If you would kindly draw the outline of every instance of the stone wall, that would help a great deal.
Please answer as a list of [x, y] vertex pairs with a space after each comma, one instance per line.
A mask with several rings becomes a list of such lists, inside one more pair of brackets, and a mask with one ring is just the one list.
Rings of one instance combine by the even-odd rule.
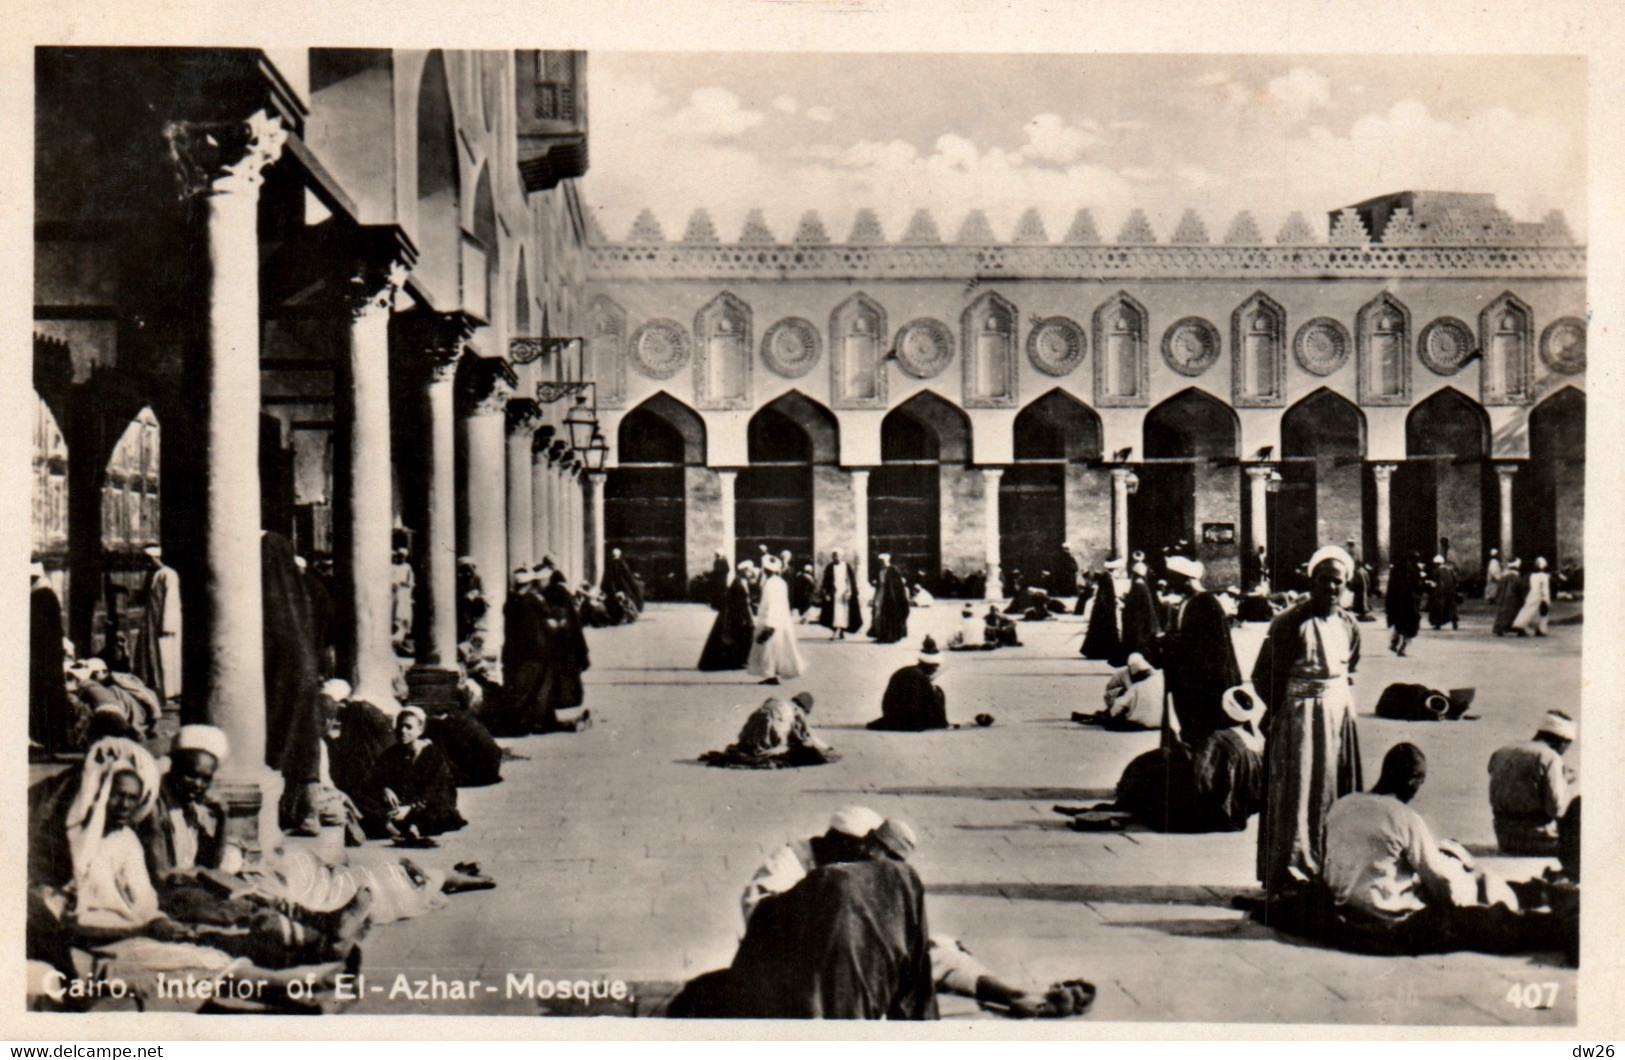
[[1081, 569], [1086, 570], [1101, 564], [1110, 557], [1112, 528], [1112, 502], [1111, 477], [1109, 468], [1070, 463], [1066, 467], [1065, 487], [1066, 541]]
[[714, 550], [723, 547], [725, 529], [722, 519], [720, 479], [716, 471], [707, 467], [685, 467], [685, 559], [688, 578], [708, 572], [712, 565]]
[[856, 513], [849, 474], [837, 466], [814, 466], [813, 470], [813, 545], [816, 556], [815, 566], [819, 569], [828, 562], [830, 549], [838, 547], [850, 556], [859, 548], [856, 539]]
[[1584, 565], [1583, 536], [1584, 532], [1585, 484], [1585, 461], [1557, 461], [1555, 468], [1555, 527], [1556, 555], [1548, 558], [1554, 569], [1569, 564]]
[[962, 576], [984, 569], [986, 557], [985, 491], [983, 474], [979, 468], [945, 464], [940, 467], [941, 499], [940, 505], [941, 535], [940, 546], [943, 566]]
[[1359, 554], [1364, 554], [1363, 538], [1362, 467], [1359, 462], [1338, 462], [1319, 460], [1315, 472], [1316, 546], [1334, 544], [1342, 547], [1350, 537], [1354, 538]]
[[[1481, 576], [1488, 545], [1484, 539], [1485, 501], [1497, 506], [1491, 509], [1498, 524], [1498, 507], [1493, 479], [1486, 488], [1482, 466], [1477, 462], [1459, 464], [1440, 461], [1436, 466], [1437, 536], [1449, 538], [1452, 559], [1463, 576], [1471, 578]], [[1434, 551], [1420, 557], [1425, 562], [1431, 562]], [[1404, 498], [1395, 497], [1394, 504], [1404, 503]], [[1434, 541], [1430, 546], [1436, 550], [1438, 542]]]
[[[1206, 569], [1203, 581], [1206, 588], [1217, 589], [1232, 584], [1240, 584], [1239, 548], [1245, 537], [1245, 529], [1242, 525], [1240, 500], [1241, 474], [1239, 467], [1200, 464], [1194, 470], [1194, 532], [1198, 538], [1194, 542], [1198, 556]], [[1225, 545], [1206, 544], [1200, 541], [1203, 525], [1208, 523], [1229, 523], [1235, 525], [1237, 542]]]

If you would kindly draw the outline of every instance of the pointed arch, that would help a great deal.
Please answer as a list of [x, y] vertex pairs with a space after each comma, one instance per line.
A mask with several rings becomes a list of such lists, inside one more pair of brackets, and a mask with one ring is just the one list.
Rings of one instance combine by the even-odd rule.
[[1013, 422], [1013, 450], [1015, 460], [1063, 460], [1073, 462], [1099, 461], [1102, 451], [1102, 422], [1095, 411], [1061, 388], [1054, 388], [1023, 407]]
[[1489, 454], [1490, 426], [1487, 414], [1480, 404], [1454, 387], [1445, 387], [1431, 395], [1411, 410], [1406, 419], [1406, 449], [1408, 457], [1445, 456], [1461, 459], [1483, 458]]
[[966, 307], [961, 316], [961, 340], [964, 405], [969, 408], [1013, 408], [1017, 399], [1016, 376], [1016, 357], [1019, 316], [1015, 304], [994, 291], [987, 291]]
[[1147, 413], [1143, 426], [1143, 449], [1146, 459], [1237, 459], [1239, 452], [1239, 421], [1234, 411], [1222, 401], [1195, 387], [1190, 387], [1162, 401]]
[[500, 261], [499, 239], [489, 163], [481, 166], [473, 201], [472, 234], [477, 246], [478, 257], [472, 267], [464, 271], [464, 286], [472, 286], [471, 281], [480, 281], [482, 289], [468, 291], [467, 301], [472, 309], [480, 313], [487, 322], [494, 323], [501, 296], [499, 291]]
[[887, 398], [888, 376], [881, 360], [889, 333], [885, 308], [877, 301], [860, 290], [839, 303], [831, 313], [829, 327], [831, 387], [832, 403], [838, 408], [883, 408]]
[[1366, 450], [1366, 418], [1359, 408], [1340, 394], [1325, 386], [1305, 396], [1286, 410], [1281, 419], [1281, 455], [1286, 458], [1327, 456], [1364, 458]]
[[1366, 406], [1402, 406], [1410, 403], [1411, 381], [1411, 315], [1407, 306], [1387, 291], [1383, 291], [1359, 309], [1356, 320], [1356, 345], [1358, 372], [1358, 395], [1360, 404]]
[[694, 391], [697, 405], [705, 410], [743, 409], [749, 406], [751, 361], [754, 345], [751, 308], [745, 301], [724, 290], [698, 311], [695, 317]]
[[1280, 304], [1261, 290], [1256, 292], [1233, 311], [1231, 322], [1231, 343], [1233, 374], [1233, 402], [1238, 407], [1278, 407], [1284, 403], [1287, 314]]
[[56, 416], [46, 401], [36, 392], [36, 412], [32, 464], [33, 475], [31, 548], [34, 560], [43, 560], [47, 555], [65, 555], [68, 545], [69, 516], [68, 503], [69, 450]]
[[680, 464], [690, 466], [705, 466], [707, 457], [707, 439], [704, 421], [697, 412], [665, 391], [659, 391], [622, 416], [617, 432], [617, 462], [623, 464]]
[[512, 310], [512, 327], [514, 336], [530, 336], [531, 313], [530, 284], [524, 247], [520, 246], [515, 273], [514, 292]]
[[747, 429], [750, 463], [805, 463], [817, 465], [839, 464], [839, 430], [836, 418], [828, 408], [797, 390], [791, 390], [765, 405], [752, 416]]
[[1148, 402], [1149, 372], [1147, 348], [1150, 319], [1145, 307], [1125, 291], [1119, 291], [1095, 310], [1092, 321], [1095, 356], [1094, 393], [1096, 407], [1142, 407]]
[[1528, 403], [1532, 397], [1531, 388], [1534, 340], [1533, 315], [1529, 306], [1507, 290], [1482, 310], [1479, 316], [1479, 347], [1483, 354], [1481, 377], [1481, 399], [1484, 405], [1515, 405]]
[[920, 391], [887, 413], [881, 424], [881, 452], [883, 461], [932, 461], [944, 463], [969, 463], [972, 457], [972, 427], [968, 416], [957, 406], [932, 391]]
[[1556, 569], [1584, 566], [1585, 461], [1586, 449], [1586, 392], [1567, 385], [1547, 397], [1531, 410], [1529, 420], [1530, 461], [1515, 483], [1521, 499], [1516, 509], [1521, 519], [1514, 535], [1524, 556], [1544, 555]]
[[461, 178], [454, 119], [443, 53], [439, 49], [429, 52], [419, 81], [416, 112], [417, 126], [416, 160], [417, 230], [414, 234], [420, 255], [413, 269], [417, 288], [428, 293], [436, 309], [455, 309], [461, 302], [460, 230]]

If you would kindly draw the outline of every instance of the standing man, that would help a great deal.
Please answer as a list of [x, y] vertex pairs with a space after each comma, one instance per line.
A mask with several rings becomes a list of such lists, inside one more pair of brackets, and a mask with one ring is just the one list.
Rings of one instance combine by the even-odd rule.
[[47, 754], [69, 750], [69, 734], [74, 722], [74, 712], [70, 702], [64, 672], [64, 632], [61, 605], [49, 581], [43, 563], [34, 562], [31, 567], [30, 618], [31, 623], [29, 741]]
[[1489, 552], [1489, 557], [1485, 570], [1485, 602], [1493, 603], [1497, 602], [1499, 598], [1503, 568], [1498, 549], [1493, 547]]
[[1157, 615], [1157, 605], [1147, 580], [1148, 570], [1142, 553], [1136, 552], [1131, 570], [1132, 577], [1122, 603], [1122, 649], [1125, 655], [1140, 654], [1154, 667], [1159, 660], [1158, 649], [1161, 630]]
[[391, 620], [393, 649], [397, 655], [412, 656], [415, 574], [411, 565], [409, 549], [405, 547], [396, 547], [393, 552], [391, 571], [392, 593]]
[[721, 611], [725, 603], [732, 567], [723, 550], [718, 549], [714, 553], [714, 557], [707, 585], [707, 596], [708, 602], [713, 610]]
[[869, 632], [875, 641], [882, 643], [894, 643], [908, 636], [908, 621], [910, 604], [906, 582], [901, 572], [892, 565], [890, 553], [880, 553], [877, 557], [878, 566], [874, 607], [876, 612]]
[[154, 544], [144, 549], [151, 565], [143, 589], [143, 607], [141, 631], [135, 661], [135, 673], [166, 702], [178, 699], [182, 690], [181, 663], [181, 642], [182, 626], [179, 575], [162, 562], [162, 549]]
[[751, 648], [747, 669], [753, 675], [763, 679], [758, 683], [778, 685], [781, 678], [793, 678], [801, 675], [803, 664], [797, 648], [794, 619], [789, 602], [788, 588], [782, 574], [782, 562], [775, 556], [766, 553], [763, 558], [763, 573], [760, 606], [756, 617], [754, 642]]
[[1234, 724], [1223, 711], [1223, 693], [1241, 684], [1241, 676], [1230, 633], [1228, 616], [1219, 600], [1201, 587], [1202, 563], [1177, 554], [1168, 556], [1166, 564], [1170, 589], [1180, 598], [1172, 610], [1171, 621], [1159, 649], [1166, 682], [1180, 726], [1181, 737], [1190, 748], [1198, 747], [1210, 734]]
[[1521, 607], [1511, 627], [1521, 636], [1531, 633], [1537, 636], [1546, 636], [1552, 599], [1551, 582], [1547, 561], [1544, 557], [1536, 557], [1534, 570], [1528, 577], [1528, 588]]
[[1558, 824], [1573, 796], [1570, 773], [1561, 757], [1577, 736], [1576, 723], [1567, 713], [1554, 710], [1547, 713], [1533, 739], [1498, 749], [1488, 762], [1490, 800], [1499, 849], [1507, 855], [1552, 856], [1558, 852]]
[[1361, 788], [1361, 764], [1350, 689], [1361, 651], [1358, 623], [1338, 602], [1355, 564], [1343, 549], [1327, 545], [1310, 557], [1311, 596], [1275, 617], [1255, 663], [1251, 680], [1265, 704], [1267, 798], [1261, 820], [1257, 867], [1267, 898], [1275, 898], [1318, 877], [1324, 863], [1326, 818], [1335, 800]]
[[820, 590], [822, 599], [819, 623], [832, 630], [834, 639], [843, 639], [848, 632], [856, 634], [863, 629], [862, 608], [855, 569], [844, 561], [843, 554], [839, 548], [831, 549], [831, 559], [823, 573]]
[[1459, 577], [1453, 564], [1446, 553], [1442, 552], [1434, 557], [1434, 565], [1429, 596], [1429, 621], [1435, 630], [1441, 629], [1448, 623], [1454, 631], [1459, 629], [1459, 611], [1458, 607]]

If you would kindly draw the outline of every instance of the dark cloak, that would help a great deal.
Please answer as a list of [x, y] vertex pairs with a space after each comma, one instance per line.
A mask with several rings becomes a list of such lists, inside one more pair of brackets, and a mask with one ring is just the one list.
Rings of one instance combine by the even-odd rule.
[[698, 664], [698, 670], [709, 672], [744, 669], [747, 664], [754, 637], [754, 617], [751, 609], [749, 588], [744, 579], [736, 578], [728, 588], [721, 609], [715, 619]]
[[902, 862], [886, 860], [841, 863], [816, 869], [785, 894], [766, 897], [756, 909], [729, 969], [695, 979], [671, 1004], [670, 1015], [706, 1018], [818, 1019], [933, 1019], [938, 1018], [922, 884], [912, 867]]
[[624, 557], [608, 557], [606, 561], [604, 574], [600, 586], [606, 601], [614, 601], [616, 592], [623, 592], [636, 611], [641, 613], [645, 606], [642, 588]]
[[533, 717], [537, 709], [535, 702], [540, 690], [544, 668], [544, 627], [548, 609], [539, 595], [526, 588], [510, 596], [504, 606], [505, 635], [502, 656], [506, 717], [496, 722], [504, 732], [528, 733], [527, 719]]
[[29, 738], [50, 753], [68, 750], [68, 733], [73, 726], [74, 712], [69, 702], [64, 674], [64, 632], [61, 606], [53, 589], [48, 584], [42, 583], [33, 587], [30, 594], [30, 619], [31, 625]]
[[542, 667], [538, 689], [527, 717], [530, 732], [550, 732], [560, 727], [556, 711], [582, 705], [584, 697], [581, 675], [590, 665], [587, 645], [572, 596], [560, 581], [548, 587], [542, 598], [547, 611], [542, 628]]
[[789, 594], [791, 611], [799, 613], [807, 612], [812, 605], [817, 585], [812, 574], [803, 570], [794, 574], [789, 581]]
[[1117, 627], [1117, 611], [1115, 587], [1110, 574], [1102, 573], [1095, 576], [1096, 590], [1093, 597], [1094, 603], [1080, 653], [1084, 658], [1108, 660], [1113, 667], [1125, 665], [1126, 657]]
[[1174, 610], [1174, 626], [1165, 634], [1161, 653], [1166, 686], [1180, 723], [1182, 739], [1191, 747], [1197, 747], [1211, 733], [1234, 724], [1223, 711], [1221, 701], [1224, 692], [1241, 684], [1241, 676], [1229, 629], [1229, 620], [1217, 598], [1211, 592], [1201, 591]]
[[394, 724], [386, 714], [374, 705], [363, 701], [351, 701], [337, 705], [337, 733], [326, 737], [330, 777], [337, 789], [358, 802], [367, 797], [367, 786], [373, 777], [381, 754], [395, 743]]
[[1063, 549], [1058, 553], [1048, 586], [1050, 594], [1055, 597], [1072, 596], [1078, 592], [1078, 580], [1079, 568], [1076, 560], [1069, 551]]
[[1421, 619], [1416, 600], [1417, 586], [1414, 563], [1408, 561], [1394, 564], [1391, 569], [1386, 594], [1387, 625], [1404, 636], [1414, 638], [1419, 631]]
[[1434, 573], [1433, 584], [1430, 595], [1429, 618], [1431, 624], [1437, 629], [1447, 624], [1454, 624], [1459, 621], [1458, 607], [1459, 577], [1453, 565], [1446, 563], [1439, 566]]
[[266, 763], [281, 772], [284, 781], [283, 822], [296, 824], [311, 811], [304, 805], [305, 785], [317, 782], [323, 722], [318, 701], [319, 681], [314, 625], [304, 574], [297, 568], [293, 546], [284, 536], [268, 531], [261, 537], [266, 713]]
[[304, 580], [311, 607], [313, 642], [316, 648], [319, 676], [323, 678], [332, 677], [335, 671], [336, 653], [337, 618], [335, 599], [329, 579], [312, 569], [304, 571]]
[[429, 715], [425, 733], [443, 752], [451, 765], [454, 783], [459, 787], [484, 786], [500, 782], [503, 752], [484, 725], [468, 710], [459, 706]]
[[904, 639], [908, 634], [908, 619], [911, 605], [905, 580], [901, 572], [897, 567], [889, 565], [880, 569], [876, 589], [874, 621], [870, 628], [870, 635], [878, 643], [893, 643]]
[[713, 610], [721, 610], [726, 597], [732, 569], [726, 558], [718, 557], [714, 562], [711, 570], [706, 579], [706, 598]]
[[895, 731], [919, 731], [948, 728], [944, 691], [933, 682], [921, 665], [911, 665], [898, 670], [891, 677], [883, 697], [881, 717], [867, 724], [869, 729]]
[[833, 562], [825, 567], [821, 583], [821, 606], [819, 623], [832, 630], [840, 628], [854, 635], [863, 629], [862, 607], [855, 569], [852, 564], [843, 562], [846, 574], [848, 598], [847, 612], [840, 627], [836, 625], [835, 607], [838, 590], [835, 584], [835, 570]]
[[466, 823], [457, 809], [457, 790], [450, 761], [436, 744], [429, 742], [414, 755], [410, 749], [397, 742], [379, 756], [366, 798], [360, 805], [368, 834], [382, 835], [389, 820], [388, 804], [383, 792], [388, 787], [402, 803], [416, 804], [417, 808], [405, 820], [395, 823], [399, 828], [415, 827], [420, 835], [427, 837], [462, 828]]
[[1522, 606], [1528, 591], [1528, 581], [1521, 571], [1510, 570], [1502, 575], [1501, 581], [1498, 607], [1492, 630], [1497, 636], [1512, 630], [1515, 619]]
[[1136, 575], [1132, 580], [1123, 600], [1121, 640], [1124, 658], [1138, 652], [1154, 667], [1160, 666], [1159, 640], [1161, 633], [1156, 604], [1149, 586], [1143, 577]]
[[1139, 755], [1125, 767], [1117, 787], [1115, 809], [1132, 814], [1143, 825], [1160, 832], [1195, 833], [1245, 830], [1249, 818], [1264, 808], [1264, 762], [1261, 755], [1246, 746], [1237, 732], [1230, 728], [1209, 735], [1195, 751], [1178, 742]]

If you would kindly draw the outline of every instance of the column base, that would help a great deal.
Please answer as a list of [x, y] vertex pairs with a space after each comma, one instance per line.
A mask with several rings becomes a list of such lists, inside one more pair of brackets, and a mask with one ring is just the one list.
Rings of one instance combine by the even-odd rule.
[[987, 579], [983, 598], [984, 602], [997, 602], [1003, 600], [1002, 577], [1002, 570], [998, 564], [990, 564], [987, 569]]
[[457, 671], [427, 666], [413, 666], [406, 674], [409, 691], [407, 699], [408, 704], [420, 707], [431, 713], [457, 708], [458, 704], [458, 685], [460, 677]]
[[278, 808], [282, 791], [282, 781], [279, 774], [269, 769], [260, 769], [257, 775], [252, 774], [223, 777], [213, 785], [211, 792], [226, 810], [225, 833], [226, 839], [243, 850], [248, 860], [263, 856], [280, 845], [282, 835], [278, 823]]

